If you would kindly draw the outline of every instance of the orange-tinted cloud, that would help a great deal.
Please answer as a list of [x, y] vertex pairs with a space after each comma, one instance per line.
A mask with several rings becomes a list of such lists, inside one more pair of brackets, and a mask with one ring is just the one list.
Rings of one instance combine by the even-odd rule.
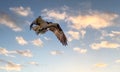
[[119, 47], [120, 47], [120, 44], [111, 42], [106, 41], [102, 41], [99, 43], [95, 43], [91, 44], [91, 48], [97, 50], [101, 48], [106, 48], [115, 49]]

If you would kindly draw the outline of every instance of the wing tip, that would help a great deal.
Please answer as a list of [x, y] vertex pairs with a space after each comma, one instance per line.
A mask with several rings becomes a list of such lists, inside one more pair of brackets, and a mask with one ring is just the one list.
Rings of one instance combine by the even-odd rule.
[[63, 45], [63, 46], [67, 46], [69, 44], [66, 43], [64, 44]]
[[66, 37], [65, 40], [61, 42], [63, 44], [61, 45], [67, 46], [68, 45]]

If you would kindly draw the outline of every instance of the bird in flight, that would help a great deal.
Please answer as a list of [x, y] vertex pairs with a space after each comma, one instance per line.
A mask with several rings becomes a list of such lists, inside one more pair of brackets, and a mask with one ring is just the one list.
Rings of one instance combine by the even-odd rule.
[[[30, 27], [30, 31], [31, 29], [35, 31], [37, 35], [39, 34], [43, 34], [47, 32], [47, 31], [51, 31], [55, 34], [58, 39], [62, 44], [62, 45], [66, 46], [67, 44], [67, 39], [62, 29], [58, 23], [48, 22], [42, 19], [40, 15], [39, 17], [34, 20], [31, 24]], [[35, 26], [34, 27], [34, 25], [35, 25]]]

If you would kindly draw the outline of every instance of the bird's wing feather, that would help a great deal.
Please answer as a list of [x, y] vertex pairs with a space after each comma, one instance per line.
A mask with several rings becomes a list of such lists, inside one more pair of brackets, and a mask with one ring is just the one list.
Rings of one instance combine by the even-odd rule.
[[48, 29], [53, 32], [61, 43], [64, 45], [67, 45], [67, 39], [63, 31], [59, 25], [51, 27]]

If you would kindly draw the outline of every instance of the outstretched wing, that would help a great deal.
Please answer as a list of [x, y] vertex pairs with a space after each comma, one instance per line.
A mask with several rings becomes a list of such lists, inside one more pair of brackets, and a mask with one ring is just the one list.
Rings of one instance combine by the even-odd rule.
[[61, 43], [66, 46], [67, 44], [67, 39], [63, 31], [59, 25], [59, 24], [56, 26], [49, 27], [49, 30], [53, 32]]

